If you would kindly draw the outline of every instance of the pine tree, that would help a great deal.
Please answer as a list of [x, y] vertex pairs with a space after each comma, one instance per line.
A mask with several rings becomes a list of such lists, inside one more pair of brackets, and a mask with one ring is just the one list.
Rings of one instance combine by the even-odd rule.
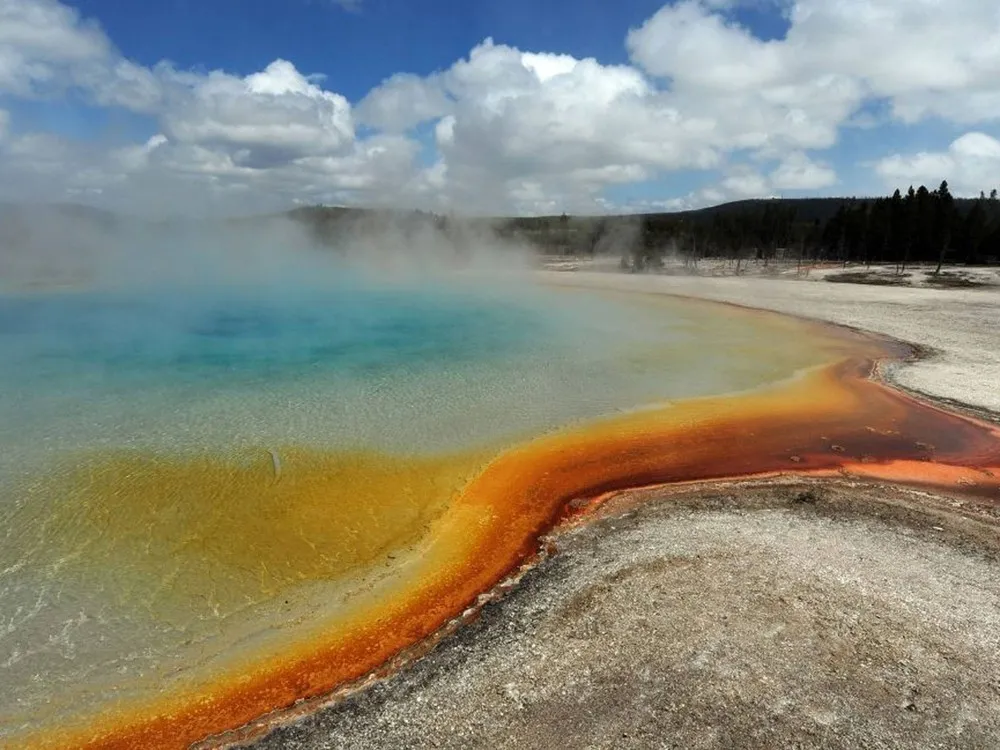
[[964, 263], [968, 264], [978, 262], [979, 254], [989, 234], [989, 224], [987, 212], [985, 206], [988, 199], [982, 194], [973, 207], [966, 215], [960, 226], [960, 232], [956, 246], [961, 253]]
[[916, 192], [911, 184], [903, 202], [903, 207], [901, 223], [902, 230], [901, 251], [897, 273], [901, 275], [905, 272], [906, 265], [912, 253], [915, 235], [917, 231], [916, 220], [918, 209]]
[[934, 274], [939, 275], [952, 238], [955, 219], [955, 213], [954, 200], [950, 193], [947, 181], [943, 181], [934, 195], [935, 201], [935, 239], [939, 247], [938, 261]]

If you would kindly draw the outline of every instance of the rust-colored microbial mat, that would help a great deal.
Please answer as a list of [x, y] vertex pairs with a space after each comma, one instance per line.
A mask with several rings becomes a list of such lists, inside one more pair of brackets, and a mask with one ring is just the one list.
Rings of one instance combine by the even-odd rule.
[[[861, 336], [847, 335], [851, 354], [778, 385], [739, 396], [695, 399], [629, 413], [533, 439], [496, 456], [483, 452], [422, 459], [280, 448], [281, 469], [266, 455], [240, 473], [225, 460], [129, 454], [97, 455], [82, 467], [89, 481], [64, 476], [66, 502], [54, 512], [54, 524], [102, 526], [116, 542], [111, 548], [53, 550], [52, 555], [100, 554], [109, 589], [144, 593], [152, 621], [189, 611], [195, 598], [202, 608], [236, 612], [285, 590], [308, 598], [308, 583], [328, 577], [349, 581], [335, 608], [314, 607], [307, 619], [290, 599], [289, 610], [261, 611], [282, 627], [245, 634], [260, 647], [233, 650], [234, 655], [165, 681], [160, 696], [112, 699], [100, 715], [17, 737], [18, 747], [181, 748], [236, 728], [306, 698], [324, 695], [378, 668], [401, 651], [432, 635], [535, 554], [539, 537], [565, 518], [570, 504], [620, 490], [660, 484], [783, 473], [847, 473], [969, 495], [987, 503], [1000, 501], [1000, 432], [997, 427], [926, 405], [869, 377], [879, 356], [899, 356], [899, 349]], [[329, 507], [328, 489], [351, 487], [378, 504], [395, 523], [381, 523], [352, 559], [338, 559], [337, 552], [364, 522], [365, 505]], [[216, 497], [216, 514], [187, 518], [172, 497]], [[101, 499], [110, 493], [125, 498], [113, 513]], [[164, 587], [161, 571], [177, 564], [177, 577]], [[241, 540], [270, 539], [269, 545], [246, 547]], [[254, 504], [237, 500], [256, 492]], [[139, 556], [144, 566], [124, 566]]]

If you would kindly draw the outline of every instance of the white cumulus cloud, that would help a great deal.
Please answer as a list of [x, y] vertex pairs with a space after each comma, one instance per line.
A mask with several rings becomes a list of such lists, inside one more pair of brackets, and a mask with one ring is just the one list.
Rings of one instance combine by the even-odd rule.
[[174, 76], [173, 83], [180, 85], [171, 106], [162, 116], [164, 131], [171, 140], [184, 144], [200, 144], [222, 148], [249, 164], [279, 163], [300, 156], [336, 152], [349, 146], [355, 138], [350, 104], [343, 96], [323, 90], [300, 73], [291, 62], [276, 60], [263, 71], [241, 78], [217, 71], [204, 77]]
[[830, 167], [824, 164], [815, 162], [802, 152], [793, 152], [784, 158], [781, 162], [770, 174], [770, 185], [780, 190], [815, 190], [828, 187], [835, 184], [837, 180], [836, 172]]
[[[641, 25], [619, 31], [630, 64], [608, 64], [551, 50], [522, 50], [487, 39], [450, 65], [427, 75], [399, 70], [354, 103], [290, 60], [278, 59], [255, 73], [181, 70], [166, 62], [149, 67], [123, 57], [99, 25], [58, 0], [0, 0], [0, 94], [13, 116], [0, 115], [0, 197], [92, 195], [134, 206], [147, 195], [175, 210], [288, 205], [295, 202], [377, 203], [484, 212], [604, 211], [613, 207], [607, 192], [612, 186], [655, 181], [677, 170], [711, 170], [713, 185], [687, 194], [645, 198], [634, 206], [693, 206], [725, 199], [833, 189], [844, 166], [830, 155], [844, 128], [866, 123], [865, 137], [878, 138], [887, 119], [917, 125], [930, 117], [966, 133], [949, 145], [932, 143], [870, 163], [872, 174], [890, 186], [947, 179], [958, 193], [977, 193], [997, 180], [1000, 114], [1000, 6], [993, 0], [684, 0], [666, 3]], [[82, 143], [43, 132], [23, 133], [12, 101], [68, 96], [102, 107], [125, 109], [147, 117], [152, 138], [138, 142]], [[764, 40], [734, 21], [733, 9], [741, 4], [781, 10], [788, 28], [780, 38]]]
[[410, 74], [396, 74], [371, 91], [357, 106], [357, 115], [360, 122], [388, 132], [403, 132], [421, 123], [439, 118], [450, 112], [451, 103], [438, 76], [423, 78]]
[[962, 196], [973, 196], [1000, 186], [1000, 139], [981, 132], [969, 132], [953, 141], [945, 151], [923, 151], [911, 154], [895, 154], [879, 160], [874, 167], [888, 188], [895, 188], [911, 184], [924, 184], [934, 188], [943, 180], [947, 180], [952, 193]]

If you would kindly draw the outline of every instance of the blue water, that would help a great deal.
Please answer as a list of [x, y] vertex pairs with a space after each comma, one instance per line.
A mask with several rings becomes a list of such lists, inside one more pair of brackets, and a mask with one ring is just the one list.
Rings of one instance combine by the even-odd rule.
[[[652, 335], [630, 310], [584, 297], [508, 285], [431, 283], [385, 284], [347, 276], [339, 282], [230, 286], [166, 286], [82, 292], [0, 296], [0, 488], [10, 471], [74, 461], [80, 451], [113, 449], [230, 450], [289, 443], [411, 451], [450, 449], [552, 427], [630, 403], [637, 397], [615, 363], [616, 349]], [[640, 397], [663, 393], [663, 372], [647, 368]]]
[[[786, 377], [803, 363], [781, 359], [782, 341], [765, 342], [737, 318], [688, 311], [683, 304], [649, 308], [584, 292], [564, 293], [515, 284], [377, 283], [347, 276], [336, 282], [230, 286], [164, 285], [101, 291], [0, 296], [0, 491], [8, 477], [73, 465], [81, 452], [100, 450], [260, 451], [264, 447], [289, 444], [431, 453], [516, 439], [652, 401], [724, 392]], [[751, 341], [754, 356], [741, 356]]]
[[228, 383], [290, 377], [323, 371], [342, 376], [368, 378], [424, 368], [516, 355], [543, 342], [548, 321], [536, 312], [486, 296], [435, 289], [385, 289], [344, 286], [255, 294], [247, 290], [208, 289], [135, 293], [94, 293], [0, 298], [0, 382], [51, 386], [60, 380], [112, 387], [116, 385], [141, 386], [143, 381], [226, 379]]

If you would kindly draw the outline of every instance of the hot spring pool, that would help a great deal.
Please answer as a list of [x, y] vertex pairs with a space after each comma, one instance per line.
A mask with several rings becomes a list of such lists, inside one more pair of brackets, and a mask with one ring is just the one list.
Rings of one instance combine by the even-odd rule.
[[[494, 458], [537, 436], [651, 404], [759, 388], [833, 359], [844, 343], [818, 338], [800, 323], [698, 303], [533, 287], [525, 281], [494, 283], [473, 278], [384, 284], [354, 275], [323, 285], [151, 288], [0, 296], [0, 744], [37, 737], [92, 737], [210, 700], [220, 684], [278, 669], [275, 664], [308, 664], [317, 638], [333, 644], [409, 596], [417, 596], [459, 563], [461, 540], [501, 516], [502, 482], [492, 501], [461, 511], [455, 501]], [[291, 689], [310, 694], [324, 678]], [[226, 714], [241, 722], [259, 710]]]

